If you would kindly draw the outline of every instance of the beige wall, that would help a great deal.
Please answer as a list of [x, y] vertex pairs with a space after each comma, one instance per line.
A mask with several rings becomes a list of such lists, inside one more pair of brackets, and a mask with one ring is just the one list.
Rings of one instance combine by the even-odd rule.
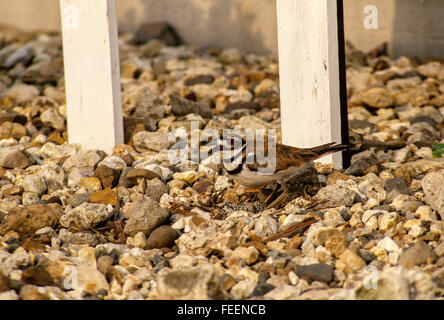
[[[205, 46], [235, 46], [247, 51], [264, 53], [269, 52], [277, 53], [275, 0], [117, 0], [120, 30], [133, 31], [144, 21], [168, 21], [175, 27], [187, 43]], [[394, 55], [398, 56], [403, 54], [415, 57], [428, 58], [432, 57], [444, 59], [444, 0], [344, 0], [344, 10], [346, 38], [351, 40], [361, 50], [369, 50], [385, 41], [389, 42]], [[16, 25], [25, 30], [59, 30], [60, 22], [58, 0], [0, 0], [0, 24]], [[363, 26], [365, 5], [375, 5], [378, 9], [378, 30], [366, 30]]]

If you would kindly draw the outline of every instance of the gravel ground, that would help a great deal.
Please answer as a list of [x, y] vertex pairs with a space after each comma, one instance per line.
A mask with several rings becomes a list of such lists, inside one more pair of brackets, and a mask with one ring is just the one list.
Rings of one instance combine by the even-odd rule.
[[355, 145], [350, 169], [338, 171], [327, 165], [316, 164], [314, 173], [317, 183], [292, 192], [292, 200], [280, 207], [266, 208], [262, 193], [250, 194], [209, 160], [171, 164], [168, 160], [168, 132], [180, 128], [186, 134], [191, 134], [191, 121], [197, 121], [200, 129], [276, 129], [280, 141], [278, 63], [273, 57], [240, 53], [234, 48], [195, 48], [188, 46], [167, 46], [163, 41], [143, 38], [143, 30], [139, 32], [136, 45], [131, 34], [120, 35], [121, 75], [125, 131], [125, 144], [116, 147], [110, 156], [101, 150], [83, 150], [76, 144], [67, 144], [66, 115], [61, 40], [58, 34], [26, 34], [10, 29], [1, 29], [0, 37], [0, 299], [365, 299], [442, 299], [444, 295], [444, 179], [444, 140], [444, 64], [436, 61], [420, 63], [406, 57], [392, 59], [379, 50], [364, 54], [347, 43], [347, 73], [350, 138]]

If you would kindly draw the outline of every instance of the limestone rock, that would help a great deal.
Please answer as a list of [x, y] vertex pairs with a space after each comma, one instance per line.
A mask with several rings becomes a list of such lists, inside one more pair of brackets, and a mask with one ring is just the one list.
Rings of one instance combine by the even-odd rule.
[[56, 204], [36, 204], [28, 206], [15, 208], [8, 213], [4, 221], [0, 226], [0, 234], [3, 234], [10, 230], [13, 230], [19, 233], [28, 234], [34, 234], [38, 230], [46, 226], [53, 227], [57, 225], [63, 214], [63, 211], [60, 205]]

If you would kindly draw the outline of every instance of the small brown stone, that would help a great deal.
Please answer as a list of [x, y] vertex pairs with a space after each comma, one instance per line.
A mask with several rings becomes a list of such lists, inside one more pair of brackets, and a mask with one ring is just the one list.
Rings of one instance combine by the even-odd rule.
[[317, 246], [322, 245], [330, 238], [336, 236], [341, 236], [342, 234], [339, 230], [332, 228], [326, 228], [324, 229], [319, 231], [315, 236], [313, 240], [313, 244], [314, 244]]
[[135, 185], [136, 183], [137, 185], [137, 179], [140, 178], [144, 178], [149, 180], [160, 177], [157, 175], [159, 174], [147, 169], [135, 168], [129, 170], [126, 177], [129, 181]]
[[0, 271], [0, 292], [3, 292], [8, 290], [9, 288], [8, 282], [9, 282], [7, 277], [2, 273]]
[[103, 188], [111, 188], [116, 187], [119, 179], [120, 174], [120, 170], [116, 170], [104, 165], [101, 165], [95, 170], [94, 175], [96, 178], [100, 179]]
[[339, 180], [349, 180], [350, 178], [349, 176], [340, 172], [336, 171], [334, 172], [328, 176], [327, 183], [327, 185], [334, 185]]
[[64, 144], [66, 141], [67, 140], [63, 137], [62, 132], [58, 131], [55, 131], [49, 135], [47, 140], [48, 142], [52, 142], [60, 145]]
[[231, 275], [226, 273], [222, 277], [222, 286], [223, 290], [228, 291], [237, 283], [233, 276], [231, 276]]
[[441, 235], [440, 233], [434, 232], [430, 232], [430, 231], [425, 234], [425, 235], [418, 238], [419, 240], [428, 241], [438, 241]]
[[[339, 256], [339, 260], [342, 262], [349, 268], [354, 272], [355, 272], [366, 267], [366, 264], [364, 260], [351, 250], [347, 249]], [[345, 269], [347, 270], [345, 271], [350, 271], [350, 270]]]
[[211, 181], [207, 180], [203, 180], [196, 182], [192, 188], [200, 193], [206, 193], [210, 191], [213, 186], [213, 184]]
[[230, 257], [225, 263], [225, 267], [229, 268], [227, 269], [232, 269], [232, 267], [236, 267], [240, 265], [241, 261], [241, 259], [237, 257]]
[[12, 196], [19, 195], [23, 193], [23, 189], [21, 186], [11, 185], [7, 187], [3, 190], [3, 196], [6, 197]]
[[215, 79], [214, 76], [210, 75], [198, 75], [189, 78], [184, 81], [184, 84], [187, 86], [192, 86], [198, 84], [209, 84], [213, 83]]
[[362, 101], [368, 106], [376, 108], [381, 108], [390, 107], [394, 104], [395, 100], [391, 94], [384, 88], [372, 88], [362, 93]]
[[53, 260], [55, 261], [50, 261], [47, 267], [46, 268], [47, 271], [51, 277], [53, 279], [59, 281], [63, 276], [66, 265], [66, 263], [59, 260]]
[[416, 265], [419, 266], [424, 264], [428, 264], [433, 263], [437, 260], [437, 256], [435, 252], [423, 241], [419, 240], [412, 246], [402, 252], [399, 259], [398, 264], [408, 267], [412, 267]]
[[17, 150], [12, 150], [5, 152], [4, 151], [0, 158], [0, 165], [6, 168], [18, 168], [22, 169], [27, 167], [29, 164], [28, 158], [26, 156], [23, 151]]
[[105, 275], [107, 274], [110, 268], [114, 263], [114, 260], [108, 255], [102, 255], [104, 256], [100, 256], [97, 261], [97, 269]]
[[438, 257], [444, 256], [444, 241], [440, 241], [442, 242], [437, 246], [436, 246], [434, 250]]
[[444, 267], [440, 267], [442, 268], [437, 269], [432, 275], [434, 281], [440, 288], [444, 289]]
[[21, 243], [21, 246], [27, 251], [29, 252], [34, 251], [42, 251], [45, 249], [45, 245], [44, 241], [45, 241], [47, 245], [50, 241], [50, 239], [46, 236], [48, 235], [42, 235], [41, 238], [43, 240], [38, 240], [26, 237]]
[[334, 256], [338, 258], [347, 248], [347, 242], [344, 236], [342, 235], [335, 235], [326, 240], [326, 241], [324, 245], [326, 249], [334, 255]]
[[119, 261], [119, 265], [124, 267], [126, 268], [134, 266], [139, 267], [139, 268], [142, 267], [146, 266], [148, 262], [144, 257], [140, 256], [136, 256], [126, 255], [127, 256], [123, 256]]
[[197, 226], [203, 223], [205, 223], [205, 220], [202, 218], [197, 216], [193, 216], [191, 219], [192, 222]]
[[133, 159], [132, 155], [135, 151], [133, 147], [129, 145], [123, 144], [124, 145], [119, 145], [113, 148], [113, 155], [116, 156], [117, 156], [124, 160], [127, 165], [127, 166], [131, 166], [133, 161]]
[[117, 204], [117, 196], [116, 189], [111, 189], [107, 188], [107, 189], [96, 191], [92, 193], [90, 197], [89, 202], [94, 203], [99, 203], [107, 205], [107, 204], [111, 204], [112, 206], [116, 206]]
[[170, 189], [167, 185], [158, 178], [157, 178], [147, 181], [146, 182], [146, 189], [145, 193], [150, 197], [156, 201], [159, 201], [162, 195], [166, 193], [169, 193]]
[[172, 228], [168, 225], [164, 225], [159, 227], [152, 231], [148, 238], [147, 242], [148, 244], [148, 249], [160, 248], [165, 247], [172, 247], [174, 244], [174, 242], [177, 238], [177, 232]]
[[252, 246], [255, 248], [264, 256], [268, 253], [268, 249], [264, 242], [262, 240], [258, 239], [256, 240], [249, 241], [241, 245], [247, 247]]
[[167, 184], [170, 189], [176, 188], [180, 189], [184, 189], [187, 184], [185, 181], [176, 179], [174, 179], [170, 181], [169, 180], [168, 184]]
[[408, 212], [415, 212], [419, 207], [423, 205], [423, 203], [419, 201], [413, 200], [406, 200], [408, 201], [404, 201], [401, 206], [401, 212], [402, 214], [406, 214]]
[[84, 177], [79, 181], [78, 186], [80, 187], [84, 187], [89, 191], [96, 191], [101, 190], [101, 182], [98, 178], [94, 177]]
[[38, 288], [37, 286], [28, 284], [29, 285], [24, 285], [20, 290], [20, 292], [19, 297], [23, 300], [49, 300], [49, 296], [46, 294], [39, 292]]
[[238, 198], [236, 191], [232, 189], [229, 189], [225, 191], [223, 195], [223, 200], [224, 202], [228, 202], [237, 203], [239, 199]]
[[54, 284], [54, 282], [51, 276], [47, 270], [43, 267], [39, 266], [33, 266], [26, 268], [23, 272], [22, 276], [22, 280], [27, 283], [39, 286], [49, 286]]
[[64, 213], [60, 205], [52, 203], [53, 204], [38, 204], [15, 208], [10, 210], [4, 221], [0, 226], [0, 236], [11, 230], [18, 232], [20, 234], [34, 234], [36, 230], [40, 229], [47, 226], [52, 227], [58, 224], [60, 218]]
[[125, 132], [125, 136], [128, 136], [129, 134], [129, 139], [128, 144], [130, 145], [134, 145], [133, 139], [137, 133], [146, 131], [146, 127], [144, 123], [139, 123], [129, 132]]
[[303, 239], [298, 235], [296, 235], [290, 239], [287, 243], [285, 247], [285, 249], [298, 249], [301, 245], [303, 243]]
[[444, 95], [439, 95], [441, 96], [436, 96], [436, 97], [430, 100], [430, 104], [437, 107], [441, 107], [444, 106]]
[[289, 272], [293, 271], [294, 269], [295, 268], [291, 265], [288, 265], [284, 268], [280, 268], [276, 270], [276, 275], [281, 276], [288, 276]]

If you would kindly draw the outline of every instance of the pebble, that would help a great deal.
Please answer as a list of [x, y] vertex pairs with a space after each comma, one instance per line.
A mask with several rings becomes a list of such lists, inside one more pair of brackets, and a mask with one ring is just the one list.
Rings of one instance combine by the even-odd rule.
[[63, 163], [62, 167], [66, 172], [70, 172], [72, 168], [76, 167], [77, 168], [85, 168], [93, 170], [96, 166], [104, 157], [104, 152], [99, 150], [82, 150], [76, 154], [68, 157]]
[[438, 170], [440, 171], [431, 172], [427, 174], [421, 182], [422, 188], [424, 190], [425, 198], [426, 203], [430, 205], [432, 209], [436, 210], [440, 216], [442, 221], [444, 218], [444, 190], [441, 182], [443, 181], [444, 177], [444, 170]]
[[7, 92], [7, 97], [13, 100], [18, 104], [23, 104], [32, 100], [40, 94], [39, 90], [36, 86], [32, 85], [23, 84], [19, 84], [10, 88]]
[[327, 283], [333, 279], [333, 269], [330, 265], [324, 264], [310, 264], [312, 265], [296, 266], [295, 272], [298, 277], [307, 279], [310, 281], [319, 281]]
[[77, 254], [78, 254], [78, 257], [90, 265], [90, 266], [97, 267], [97, 265], [95, 249], [91, 247], [84, 247], [79, 250]]
[[355, 290], [356, 299], [371, 300], [410, 300], [409, 286], [409, 282], [408, 278], [396, 269], [389, 269], [382, 272], [376, 272], [376, 277], [368, 280], [368, 289], [363, 286]]
[[282, 285], [272, 290], [264, 295], [264, 298], [270, 300], [292, 300], [300, 296], [301, 292], [301, 289], [294, 286], [288, 285]]
[[177, 239], [178, 235], [176, 231], [168, 225], [164, 225], [157, 228], [152, 231], [149, 236], [147, 240], [147, 245], [148, 249], [159, 248], [168, 248], [173, 246], [174, 245], [174, 241]]
[[371, 107], [378, 108], [383, 108], [392, 106], [394, 103], [394, 99], [392, 95], [384, 88], [373, 88], [368, 90], [363, 93], [362, 98], [363, 103]]
[[222, 289], [222, 275], [220, 275], [215, 267], [207, 264], [198, 267], [194, 267], [182, 270], [173, 270], [166, 268], [159, 272], [156, 290], [156, 292], [150, 297], [160, 299], [170, 299], [205, 300], [224, 299], [226, 295]]
[[231, 187], [231, 183], [230, 185], [229, 180], [226, 176], [220, 176], [216, 179], [215, 186], [214, 184], [215, 191], [219, 192], [223, 191], [228, 188]]
[[114, 264], [114, 260], [108, 255], [102, 255], [104, 256], [100, 256], [97, 260], [97, 268], [102, 274], [107, 275], [108, 271], [113, 264]]
[[346, 249], [339, 257], [339, 261], [343, 262], [347, 268], [343, 271], [350, 271], [355, 272], [360, 270], [366, 267], [366, 265], [365, 261], [352, 251], [348, 249]]
[[409, 194], [408, 186], [406, 182], [401, 178], [394, 178], [392, 179], [386, 180], [384, 183], [384, 187], [387, 192], [391, 192], [391, 191], [395, 190], [400, 194]]
[[434, 250], [438, 257], [440, 257], [444, 255], [444, 242], [442, 242], [437, 246], [436, 246]]
[[68, 228], [74, 227], [82, 229], [91, 229], [102, 223], [106, 221], [111, 217], [111, 213], [107, 208], [105, 204], [100, 204], [84, 203], [79, 206], [75, 208], [63, 215], [60, 219], [60, 223], [63, 227]]
[[359, 196], [356, 191], [356, 185], [353, 181], [345, 180], [338, 180], [335, 185], [331, 185], [321, 189], [312, 199], [321, 203], [326, 206], [332, 207], [337, 206], [351, 206]]
[[160, 132], [151, 132], [141, 131], [136, 134], [133, 138], [134, 147], [138, 152], [153, 151], [159, 152], [159, 151], [168, 149], [172, 144], [169, 139], [167, 134]]
[[108, 189], [100, 190], [96, 191], [92, 193], [89, 199], [89, 202], [97, 204], [102, 204], [116, 206], [117, 204], [117, 193], [115, 188], [111, 189], [107, 188]]
[[101, 182], [102, 188], [111, 188], [116, 187], [117, 184], [119, 180], [120, 174], [120, 170], [117, 170], [103, 164], [103, 160], [99, 166], [98, 166], [94, 172], [94, 176], [100, 180]]
[[44, 227], [53, 227], [57, 225], [61, 219], [63, 211], [60, 205], [56, 204], [36, 204], [28, 206], [13, 208], [8, 214], [3, 222], [0, 226], [0, 234], [2, 235], [11, 230], [24, 234], [33, 234], [38, 230]]
[[194, 171], [187, 171], [185, 172], [177, 173], [173, 174], [173, 178], [176, 179], [184, 181], [190, 184], [194, 183], [197, 179], [197, 173]]
[[192, 101], [192, 100], [182, 98], [174, 94], [171, 94], [169, 103], [171, 106], [171, 112], [175, 115], [179, 116], [183, 116], [189, 114], [197, 114], [203, 116], [201, 117], [209, 118], [213, 115], [209, 105], [205, 103]]
[[134, 237], [132, 243], [133, 246], [144, 249], [147, 247], [148, 243], [147, 244], [147, 239], [144, 233], [142, 232], [138, 232]]
[[253, 263], [257, 260], [259, 256], [259, 252], [256, 248], [252, 247], [247, 247], [249, 248], [243, 247], [237, 247], [233, 252], [231, 256], [231, 257], [236, 259], [243, 260], [249, 265]]
[[[60, 246], [60, 243], [73, 244], [80, 244], [78, 245], [86, 244], [91, 246], [95, 246], [102, 243], [106, 243], [106, 238], [102, 235], [94, 233], [90, 231], [82, 231], [72, 232], [66, 229], [61, 229], [59, 232], [59, 238], [60, 242], [56, 240], [54, 241], [55, 247]], [[53, 243], [53, 240], [50, 241]]]
[[145, 234], [149, 234], [156, 228], [164, 223], [168, 219], [169, 215], [168, 211], [160, 207], [159, 204], [149, 197], [144, 196], [133, 204], [131, 210], [131, 214], [125, 225], [124, 230], [125, 234], [132, 236], [136, 235], [139, 232], [144, 232]]
[[11, 147], [7, 148], [2, 148], [0, 151], [0, 165], [6, 168], [18, 168], [22, 169], [27, 167], [29, 165], [29, 161], [24, 152], [14, 147]]
[[37, 175], [28, 175], [22, 180], [24, 181], [20, 184], [25, 192], [31, 192], [35, 193], [40, 196], [47, 190], [47, 186], [46, 182], [44, 178]]
[[384, 249], [389, 252], [399, 252], [400, 249], [396, 242], [391, 239], [392, 238], [386, 237], [384, 238], [378, 242], [378, 246]]
[[57, 129], [63, 129], [65, 126], [65, 119], [54, 109], [50, 108], [41, 113], [40, 117], [42, 122], [45, 123], [49, 124], [52, 128]]
[[399, 264], [407, 267], [412, 266], [433, 263], [437, 258], [436, 254], [423, 240], [419, 240], [412, 246], [402, 252], [399, 260]]

